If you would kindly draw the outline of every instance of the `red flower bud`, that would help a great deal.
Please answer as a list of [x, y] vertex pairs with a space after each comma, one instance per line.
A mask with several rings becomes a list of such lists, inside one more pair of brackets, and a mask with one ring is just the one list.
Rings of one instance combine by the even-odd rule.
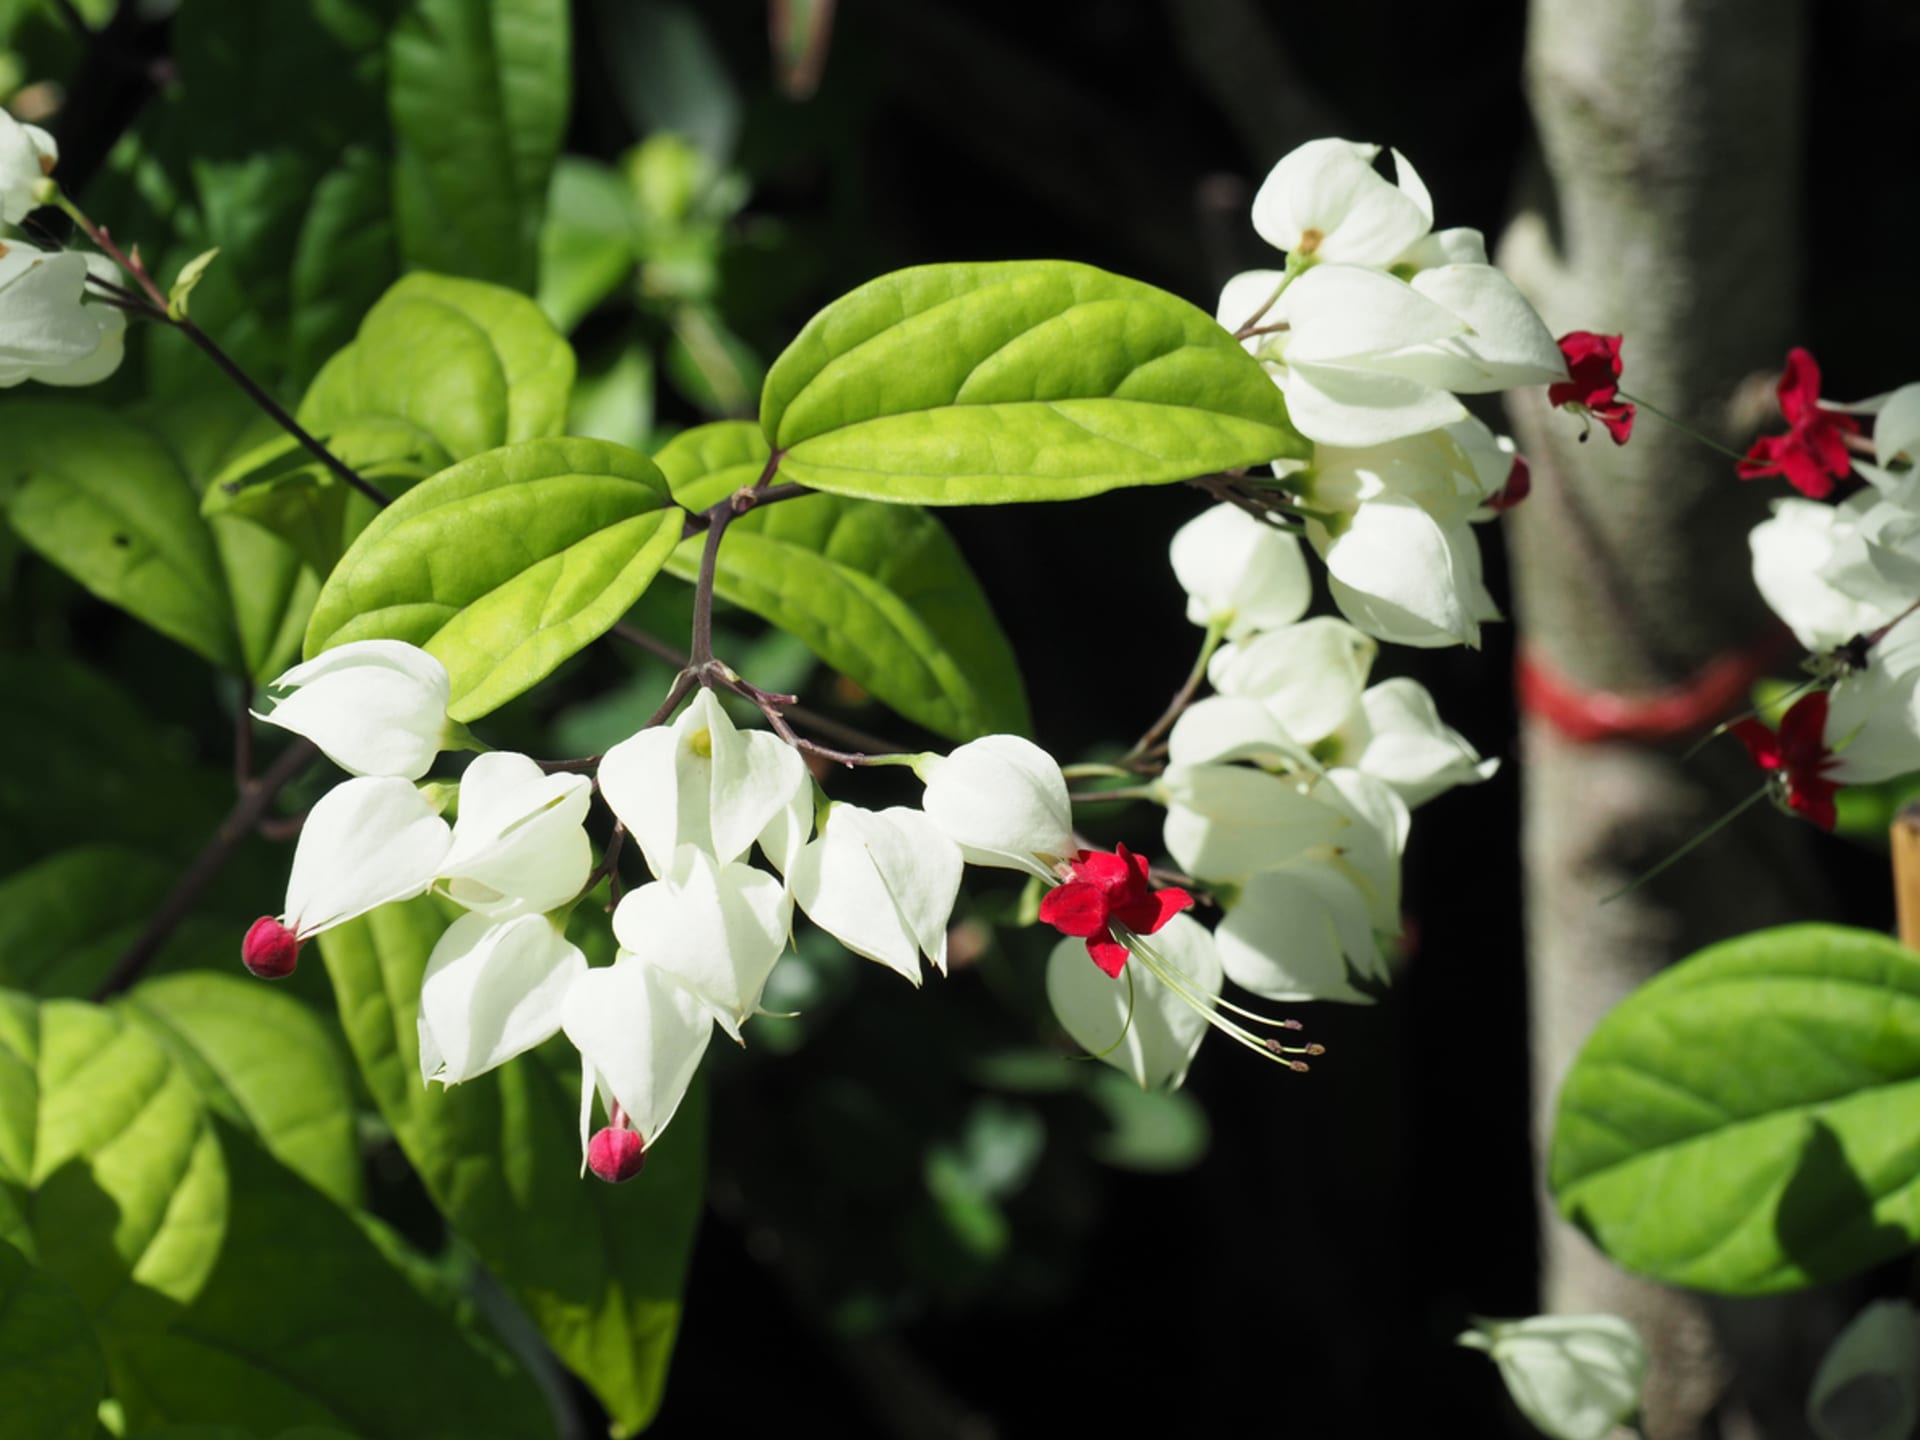
[[265, 979], [281, 979], [295, 971], [300, 942], [296, 934], [271, 916], [263, 916], [255, 921], [245, 935], [242, 945], [242, 962], [252, 974]]
[[1489, 497], [1486, 503], [1488, 508], [1496, 513], [1506, 512], [1526, 499], [1531, 491], [1530, 468], [1524, 457], [1516, 454], [1513, 459], [1508, 476], [1501, 490]]
[[596, 1132], [590, 1139], [587, 1154], [588, 1168], [599, 1178], [610, 1183], [619, 1183], [632, 1179], [643, 1170], [645, 1162], [645, 1146], [642, 1137], [636, 1132], [625, 1127], [606, 1126]]

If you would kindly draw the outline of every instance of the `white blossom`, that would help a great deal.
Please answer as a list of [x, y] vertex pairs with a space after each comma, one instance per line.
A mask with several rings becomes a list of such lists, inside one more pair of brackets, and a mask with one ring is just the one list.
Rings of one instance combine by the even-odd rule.
[[1063, 1029], [1089, 1053], [1131, 1075], [1144, 1088], [1179, 1087], [1209, 1026], [1206, 1016], [1220, 993], [1223, 972], [1208, 931], [1187, 915], [1175, 915], [1152, 937], [1134, 937], [1133, 946], [1150, 946], [1163, 967], [1177, 977], [1186, 994], [1170, 988], [1141, 963], [1129, 963], [1117, 977], [1109, 977], [1090, 961], [1084, 943], [1072, 938], [1062, 940], [1050, 954], [1046, 979], [1049, 1001]]
[[1054, 759], [1032, 742], [1013, 735], [991, 735], [959, 746], [946, 756], [924, 756], [915, 769], [927, 785], [922, 807], [927, 817], [959, 846], [966, 861], [978, 865], [1023, 870], [1052, 882], [1055, 864], [1078, 853], [1072, 837], [1072, 814], [1065, 781]]
[[54, 137], [43, 128], [20, 122], [0, 106], [0, 224], [16, 225], [39, 205], [33, 193], [46, 176], [51, 174], [58, 160], [58, 147]]
[[1304, 614], [1311, 600], [1311, 580], [1298, 539], [1233, 506], [1223, 503], [1203, 512], [1176, 531], [1170, 546], [1170, 559], [1177, 578], [1188, 595], [1187, 618], [1197, 626], [1219, 625], [1229, 639], [1239, 639], [1257, 632], [1291, 624]]
[[562, 1004], [569, 989], [588, 970], [583, 954], [564, 938], [564, 926], [545, 914], [525, 914], [502, 923], [478, 913], [461, 916], [444, 933], [431, 954], [422, 981], [418, 1019], [419, 1057], [423, 1079], [453, 1085], [475, 1077], [544, 1042], [560, 1029]]
[[616, 1103], [648, 1147], [657, 1142], [682, 1103], [703, 1058], [713, 1030], [711, 1006], [666, 970], [636, 954], [623, 953], [612, 966], [589, 969], [570, 985], [561, 1004], [562, 1029], [581, 1054], [583, 1064], [580, 1127], [584, 1170], [595, 1094], [611, 1116]]
[[790, 930], [792, 902], [785, 887], [773, 876], [742, 863], [718, 863], [698, 845], [682, 844], [665, 877], [627, 893], [613, 913], [613, 931], [622, 948], [642, 958], [648, 966], [670, 973], [709, 1010], [731, 1037], [741, 1041], [740, 1026], [757, 1011], [767, 979], [785, 948]]
[[449, 897], [467, 908], [503, 920], [522, 914], [547, 912], [568, 902], [580, 893], [592, 868], [592, 846], [582, 826], [591, 801], [591, 783], [585, 775], [565, 773], [547, 774], [530, 757], [510, 752], [491, 752], [475, 758], [462, 777], [451, 846], [437, 875]]
[[1905, 1300], [1880, 1300], [1865, 1307], [1831, 1344], [1814, 1377], [1807, 1404], [1807, 1418], [1820, 1440], [1908, 1440], [1920, 1419], [1920, 1311]]
[[814, 922], [855, 953], [890, 967], [918, 985], [921, 954], [942, 973], [946, 972], [947, 932], [964, 865], [959, 847], [921, 812], [900, 806], [876, 812], [837, 803], [830, 808], [820, 836], [802, 849], [786, 873], [793, 898]]
[[94, 384], [112, 374], [123, 360], [125, 319], [121, 310], [84, 298], [86, 277], [96, 266], [113, 274], [110, 262], [71, 251], [46, 252], [17, 239], [0, 241], [0, 388], [15, 386], [29, 379], [58, 387]]
[[740, 859], [767, 828], [787, 813], [810, 783], [800, 754], [770, 732], [738, 730], [711, 689], [702, 689], [670, 727], [650, 727], [613, 747], [603, 758], [597, 775], [604, 798], [638, 844], [650, 869], [659, 877], [673, 867], [680, 846], [694, 843], [721, 865]]
[[451, 680], [442, 662], [417, 646], [380, 638], [336, 646], [287, 671], [265, 688], [261, 707], [252, 711], [255, 717], [308, 738], [339, 766], [353, 774], [419, 779], [454, 738], [447, 712]]
[[389, 777], [361, 777], [342, 782], [327, 793], [307, 815], [295, 850], [282, 923], [301, 940], [367, 913], [380, 905], [424, 894], [431, 887], [453, 841], [450, 828], [420, 791], [407, 780]]
[[1554, 1440], [1602, 1440], [1637, 1412], [1650, 1363], [1646, 1346], [1631, 1324], [1614, 1315], [1546, 1315], [1508, 1322], [1482, 1321], [1478, 1329], [1459, 1335], [1457, 1343], [1486, 1352], [1493, 1358], [1516, 1405], [1535, 1427]]

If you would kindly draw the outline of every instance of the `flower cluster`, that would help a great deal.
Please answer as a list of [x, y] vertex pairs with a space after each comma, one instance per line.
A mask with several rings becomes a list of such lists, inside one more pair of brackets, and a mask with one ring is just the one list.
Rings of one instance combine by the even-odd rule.
[[1431, 197], [1407, 159], [1394, 151], [1394, 182], [1373, 167], [1380, 147], [1327, 138], [1301, 146], [1278, 162], [1254, 198], [1253, 227], [1286, 256], [1285, 268], [1238, 274], [1223, 289], [1216, 316], [1263, 364], [1286, 396], [1291, 419], [1315, 447], [1311, 460], [1275, 463], [1277, 484], [1304, 523], [1306, 538], [1326, 562], [1335, 602], [1351, 622], [1377, 638], [1419, 647], [1478, 643], [1480, 623], [1497, 617], [1469, 525], [1515, 503], [1528, 484], [1511, 446], [1469, 415], [1459, 396], [1569, 380], [1563, 352], [1526, 299], [1488, 259], [1480, 232], [1467, 228], [1434, 231]]
[[[1754, 582], [1765, 600], [1804, 647], [1822, 657], [1814, 668], [1832, 688], [1805, 696], [1785, 713], [1777, 736], [1752, 720], [1730, 727], [1775, 783], [1786, 806], [1828, 829], [1835, 823], [1834, 792], [1843, 785], [1869, 783], [1920, 770], [1920, 516], [1920, 489], [1913, 464], [1920, 455], [1920, 383], [1844, 407], [1819, 402], [1819, 367], [1806, 351], [1791, 351], [1778, 391], [1790, 432], [1758, 440], [1738, 469], [1743, 478], [1780, 474], [1807, 498], [1782, 498], [1750, 537]], [[1871, 460], [1854, 455], [1861, 424], [1854, 416], [1871, 417]], [[1867, 484], [1833, 503], [1826, 503], [1855, 472]]]
[[118, 309], [86, 298], [89, 274], [109, 283], [118, 279], [117, 269], [104, 256], [41, 249], [8, 232], [41, 203], [42, 184], [57, 165], [58, 151], [52, 136], [41, 128], [21, 123], [0, 108], [0, 388], [9, 388], [30, 379], [57, 386], [87, 385], [106, 379], [123, 360], [125, 317]]

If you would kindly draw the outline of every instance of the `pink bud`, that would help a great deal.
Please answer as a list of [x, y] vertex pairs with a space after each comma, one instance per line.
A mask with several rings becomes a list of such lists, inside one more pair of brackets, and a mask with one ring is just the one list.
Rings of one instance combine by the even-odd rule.
[[263, 916], [254, 922], [247, 932], [242, 944], [242, 961], [251, 974], [268, 979], [279, 979], [290, 975], [296, 967], [300, 942], [296, 934], [271, 916]]
[[645, 1165], [645, 1146], [642, 1137], [631, 1129], [608, 1126], [601, 1129], [590, 1138], [587, 1155], [588, 1166], [596, 1176], [610, 1183], [620, 1183], [636, 1177]]

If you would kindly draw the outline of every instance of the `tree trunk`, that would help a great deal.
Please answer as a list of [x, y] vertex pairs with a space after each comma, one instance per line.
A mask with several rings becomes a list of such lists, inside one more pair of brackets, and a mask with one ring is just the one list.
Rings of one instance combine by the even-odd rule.
[[[1624, 387], [1734, 450], [1744, 449], [1759, 418], [1749, 377], [1778, 370], [1793, 335], [1797, 268], [1802, 7], [1790, 0], [1531, 0], [1526, 74], [1544, 161], [1500, 257], [1555, 329], [1623, 333]], [[1523, 719], [1525, 855], [1537, 1147], [1544, 1169], [1559, 1081], [1595, 1021], [1663, 966], [1714, 940], [1818, 912], [1823, 902], [1799, 858], [1806, 836], [1761, 807], [1667, 871], [1612, 903], [1602, 903], [1756, 788], [1757, 776], [1731, 740], [1684, 759], [1691, 739], [1572, 741], [1537, 715]], [[1523, 653], [1581, 689], [1643, 695], [1685, 684], [1716, 657], [1757, 644], [1769, 624], [1751, 580], [1746, 536], [1767, 496], [1736, 481], [1731, 461], [1642, 409], [1630, 444], [1617, 449], [1599, 428], [1582, 444], [1579, 422], [1534, 392], [1515, 403], [1512, 421], [1536, 475], [1535, 495], [1511, 520], [1515, 599]], [[1542, 1227], [1543, 1309], [1618, 1312], [1638, 1324], [1656, 1357], [1644, 1414], [1652, 1440], [1701, 1434], [1711, 1413], [1723, 1436], [1801, 1434], [1805, 1386], [1829, 1328], [1786, 1301], [1731, 1304], [1669, 1290], [1620, 1272], [1547, 1209]]]

